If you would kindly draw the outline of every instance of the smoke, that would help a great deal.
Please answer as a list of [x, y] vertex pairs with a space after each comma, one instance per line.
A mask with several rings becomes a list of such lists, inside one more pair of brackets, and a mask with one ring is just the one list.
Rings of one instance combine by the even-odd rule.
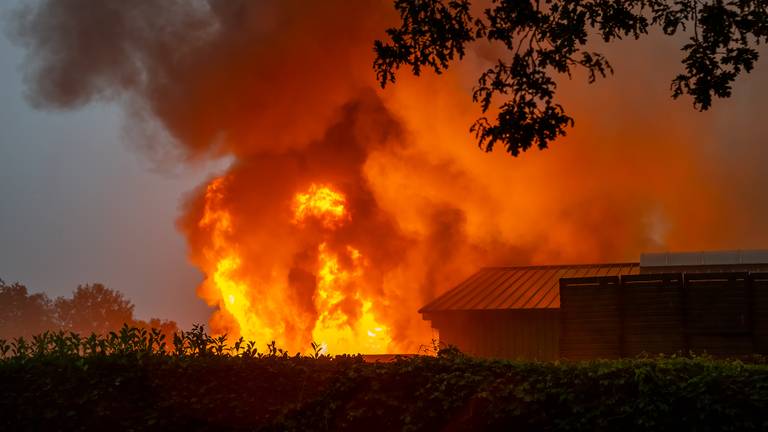
[[300, 1], [230, 1], [140, 0], [129, 4], [119, 0], [107, 0], [94, 3], [87, 0], [39, 1], [20, 9], [14, 17], [16, 39], [28, 49], [27, 68], [30, 101], [37, 107], [59, 109], [76, 108], [92, 101], [116, 101], [126, 104], [132, 113], [158, 118], [188, 157], [223, 154], [243, 156], [271, 149], [281, 150], [303, 146], [307, 141], [320, 137], [339, 107], [350, 100], [369, 81], [370, 65], [360, 60], [370, 54], [370, 41], [362, 41], [386, 24], [369, 11], [377, 9], [373, 1], [308, 3]]
[[[127, 129], [151, 134], [158, 123], [171, 139], [156, 147], [140, 142], [136, 146], [151, 153], [172, 149], [186, 162], [229, 154], [234, 160], [217, 192], [217, 202], [232, 220], [227, 239], [242, 259], [233, 276], [248, 287], [248, 310], [294, 350], [307, 345], [322, 311], [317, 307], [319, 244], [338, 257], [340, 268], [353, 268], [351, 246], [365, 259], [357, 292], [337, 305], [352, 321], [360, 320], [362, 298], [374, 299], [372, 310], [391, 330], [392, 350], [410, 350], [429, 338], [428, 326], [414, 311], [482, 265], [635, 260], [643, 250], [760, 247], [768, 240], [764, 219], [766, 198], [756, 185], [764, 184], [759, 146], [767, 126], [753, 110], [759, 101], [729, 101], [725, 109], [704, 114], [694, 112], [687, 101], [670, 101], [667, 83], [678, 67], [675, 44], [655, 36], [642, 43], [622, 42], [600, 48], [612, 59], [618, 76], [588, 87], [581, 79], [560, 82], [560, 96], [577, 121], [576, 128], [545, 152], [532, 152], [515, 160], [501, 153], [485, 154], [472, 145], [467, 129], [478, 113], [469, 96], [473, 80], [494, 58], [495, 49], [482, 46], [448, 74], [416, 79], [403, 74], [395, 87], [378, 90], [372, 69], [372, 44], [396, 18], [389, 0], [307, 2], [298, 0], [265, 1], [85, 0], [47, 0], [27, 5], [16, 12], [14, 39], [27, 48], [26, 72], [30, 102], [43, 109], [75, 109], [91, 102], [113, 102], [125, 107]], [[209, 252], [216, 247], [212, 228], [201, 225], [210, 184], [191, 192], [177, 226], [188, 239], [190, 258], [208, 277], [197, 293], [222, 309], [210, 320], [214, 330], [238, 334], [242, 325], [229, 312], [212, 276], [216, 269]], [[332, 232], [312, 220], [300, 227], [292, 220], [292, 198], [314, 184], [327, 184], [344, 194], [351, 219]], [[717, 141], [732, 138], [727, 147]], [[736, 175], [745, 166], [750, 174]], [[730, 123], [744, 125], [736, 132]]]

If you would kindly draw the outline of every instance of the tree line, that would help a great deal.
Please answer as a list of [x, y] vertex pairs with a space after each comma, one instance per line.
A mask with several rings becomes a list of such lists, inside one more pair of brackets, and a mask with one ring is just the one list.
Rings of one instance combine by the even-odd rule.
[[18, 283], [8, 284], [0, 278], [0, 339], [7, 339], [17, 337], [28, 337], [48, 331], [58, 331], [73, 332], [84, 335], [95, 333], [103, 335], [118, 330], [125, 324], [140, 328], [157, 328], [163, 333], [169, 336], [179, 330], [175, 321], [153, 318], [147, 321], [134, 318], [134, 304], [120, 292], [109, 288], [99, 283], [80, 285], [74, 290], [71, 297], [59, 297], [53, 300], [43, 293], [30, 293], [25, 285]]

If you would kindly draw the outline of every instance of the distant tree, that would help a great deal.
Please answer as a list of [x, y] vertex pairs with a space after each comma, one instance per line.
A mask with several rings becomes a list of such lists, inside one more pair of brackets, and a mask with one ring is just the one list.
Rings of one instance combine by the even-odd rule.
[[48, 331], [66, 330], [86, 335], [92, 333], [104, 334], [110, 331], [117, 331], [125, 324], [134, 327], [148, 329], [157, 329], [166, 336], [167, 343], [171, 344], [174, 334], [180, 330], [175, 321], [155, 318], [146, 321], [133, 318], [134, 305], [118, 291], [112, 290], [101, 284], [79, 285], [70, 299], [61, 297], [52, 302], [44, 293], [29, 294], [26, 287], [20, 283], [7, 284], [0, 278], [0, 338], [7, 339], [23, 336], [28, 337]]
[[27, 337], [58, 326], [54, 319], [52, 301], [44, 294], [29, 294], [26, 287], [20, 283], [7, 284], [0, 278], [0, 338], [9, 338], [22, 336]]
[[[688, 41], [682, 46], [684, 71], [671, 80], [672, 98], [686, 94], [692, 96], [694, 107], [703, 111], [711, 106], [713, 97], [725, 98], [731, 95], [731, 84], [741, 73], [751, 71], [758, 57], [757, 46], [768, 41], [768, 0], [490, 0], [490, 6], [479, 13], [471, 7], [471, 0], [395, 0], [394, 5], [401, 15], [400, 27], [387, 30], [389, 42], [376, 41], [374, 69], [382, 87], [395, 80], [395, 73], [402, 66], [408, 66], [416, 76], [426, 67], [438, 73], [448, 69], [452, 60], [463, 58], [470, 43], [480, 40], [503, 44], [509, 53], [480, 75], [472, 96], [485, 113], [493, 106], [499, 109], [495, 119], [481, 117], [471, 127], [480, 148], [490, 152], [500, 142], [513, 157], [535, 145], [541, 149], [546, 148], [551, 140], [563, 135], [575, 122], [555, 100], [556, 87], [555, 74], [571, 76], [572, 68], [585, 68], [590, 83], [613, 72], [610, 63], [602, 54], [588, 50], [588, 41], [596, 37], [608, 42], [627, 37], [638, 39], [657, 26], [669, 37], [684, 32]], [[500, 105], [494, 100], [504, 98]]]
[[97, 333], [102, 334], [117, 330], [125, 324], [133, 325], [133, 315], [134, 305], [118, 291], [112, 290], [99, 283], [78, 286], [71, 298], [57, 298], [54, 304], [56, 317], [63, 329], [83, 334]]

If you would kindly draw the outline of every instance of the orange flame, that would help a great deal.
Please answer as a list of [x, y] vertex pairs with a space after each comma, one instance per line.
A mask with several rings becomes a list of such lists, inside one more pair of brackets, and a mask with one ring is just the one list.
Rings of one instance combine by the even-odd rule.
[[312, 217], [319, 219], [325, 228], [334, 228], [344, 221], [346, 216], [345, 201], [345, 196], [327, 186], [312, 184], [307, 192], [303, 193], [297, 193], [294, 199], [294, 223], [303, 223], [307, 218]]
[[[315, 306], [320, 313], [312, 333], [314, 340], [320, 342], [324, 348], [335, 353], [348, 352], [383, 353], [388, 351], [388, 347], [391, 342], [387, 326], [380, 323], [371, 309], [372, 301], [363, 297], [361, 292], [354, 287], [359, 283], [363, 272], [364, 260], [360, 252], [348, 245], [346, 252], [352, 263], [352, 270], [346, 270], [340, 266], [338, 257], [327, 250], [326, 242], [319, 245], [317, 290], [314, 300]], [[349, 304], [350, 312], [345, 312], [345, 303]]]
[[[234, 236], [235, 229], [230, 212], [226, 208], [224, 189], [226, 178], [217, 178], [208, 185], [205, 195], [205, 204], [199, 227], [210, 232], [210, 244], [203, 252], [208, 265], [206, 284], [208, 289], [202, 290], [203, 296], [231, 318], [239, 335], [263, 345], [273, 340], [292, 346], [299, 344], [299, 340], [287, 340], [286, 323], [293, 321], [296, 327], [311, 330], [311, 338], [322, 346], [325, 353], [389, 353], [391, 339], [388, 326], [382, 323], [373, 310], [373, 300], [365, 296], [361, 288], [366, 261], [360, 251], [348, 244], [341, 254], [334, 251], [324, 241], [317, 246], [317, 261], [315, 271], [315, 290], [312, 300], [317, 312], [311, 323], [299, 322], [303, 318], [286, 310], [287, 305], [281, 298], [274, 298], [277, 293], [285, 291], [285, 286], [267, 290], [273, 298], [259, 297], [258, 302], [253, 301], [254, 292], [248, 278], [241, 275], [242, 262]], [[306, 192], [295, 194], [293, 203], [294, 217], [292, 222], [300, 227], [309, 218], [317, 218], [326, 229], [334, 229], [350, 219], [346, 209], [346, 197], [329, 186], [312, 184]], [[214, 327], [214, 331], [223, 332], [228, 329]]]
[[247, 339], [270, 342], [275, 335], [274, 331], [268, 326], [254, 313], [248, 294], [249, 286], [237, 277], [237, 272], [241, 265], [241, 259], [236, 249], [229, 238], [233, 232], [233, 228], [231, 215], [223, 206], [223, 186], [226, 178], [216, 178], [208, 185], [205, 196], [205, 206], [203, 215], [199, 223], [200, 228], [211, 230], [211, 247], [205, 249], [204, 254], [208, 261], [215, 263], [212, 270], [212, 276], [207, 282], [213, 284], [219, 295], [217, 296], [219, 307], [224, 309], [235, 318], [239, 325], [240, 335]]

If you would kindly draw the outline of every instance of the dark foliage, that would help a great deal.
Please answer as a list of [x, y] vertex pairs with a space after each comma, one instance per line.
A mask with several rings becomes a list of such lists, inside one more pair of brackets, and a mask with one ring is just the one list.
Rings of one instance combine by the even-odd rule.
[[555, 100], [556, 86], [555, 73], [570, 76], [574, 67], [587, 70], [589, 83], [612, 72], [611, 64], [602, 54], [588, 50], [589, 39], [597, 37], [607, 42], [628, 37], [639, 39], [656, 26], [669, 36], [684, 32], [690, 38], [682, 48], [684, 71], [672, 80], [672, 96], [691, 95], [696, 109], [705, 110], [711, 106], [713, 97], [730, 97], [733, 81], [743, 72], [751, 71], [758, 57], [757, 47], [768, 39], [768, 1], [758, 0], [496, 0], [480, 14], [473, 15], [471, 0], [394, 0], [401, 17], [401, 27], [387, 30], [389, 41], [376, 41], [374, 69], [382, 86], [395, 81], [396, 70], [407, 65], [417, 76], [425, 66], [439, 73], [449, 68], [451, 61], [464, 57], [468, 44], [481, 39], [504, 45], [510, 53], [480, 75], [472, 98], [487, 113], [497, 97], [504, 97], [495, 119], [481, 117], [471, 128], [481, 148], [490, 152], [498, 142], [514, 157], [533, 146], [543, 149], [554, 139], [565, 134], [574, 121]]
[[53, 302], [43, 293], [30, 294], [25, 286], [19, 283], [7, 284], [0, 279], [0, 338], [27, 337], [47, 331], [62, 331], [86, 334], [94, 333], [105, 334], [111, 331], [117, 331], [125, 324], [145, 329], [158, 328], [168, 338], [178, 331], [175, 321], [152, 318], [148, 322], [133, 318], [134, 305], [121, 292], [110, 289], [98, 283], [77, 286], [71, 298], [59, 297]]
[[674, 357], [574, 363], [529, 363], [482, 360], [466, 357], [454, 349], [442, 349], [437, 356], [404, 357], [390, 363], [366, 363], [358, 356], [289, 355], [271, 343], [263, 353], [242, 339], [229, 346], [224, 337], [211, 337], [200, 327], [176, 335], [171, 347], [166, 347], [161, 332], [125, 327], [104, 337], [58, 333], [41, 335], [29, 342], [0, 340], [0, 430], [146, 430], [233, 431], [257, 430], [292, 431], [492, 430], [571, 431], [619, 430], [628, 431], [747, 431], [768, 429], [768, 366], [759, 358], [748, 361]]
[[52, 303], [48, 297], [43, 294], [29, 294], [26, 287], [18, 283], [8, 284], [0, 279], [0, 338], [6, 338], [20, 336], [30, 336], [55, 327], [54, 318], [51, 313]]
[[132, 323], [134, 305], [119, 292], [107, 288], [103, 285], [98, 283], [90, 285], [80, 285], [74, 292], [72, 298], [58, 298], [55, 302], [56, 315], [59, 323], [65, 330], [81, 333], [88, 333], [93, 332], [101, 334], [118, 329], [125, 323]]

